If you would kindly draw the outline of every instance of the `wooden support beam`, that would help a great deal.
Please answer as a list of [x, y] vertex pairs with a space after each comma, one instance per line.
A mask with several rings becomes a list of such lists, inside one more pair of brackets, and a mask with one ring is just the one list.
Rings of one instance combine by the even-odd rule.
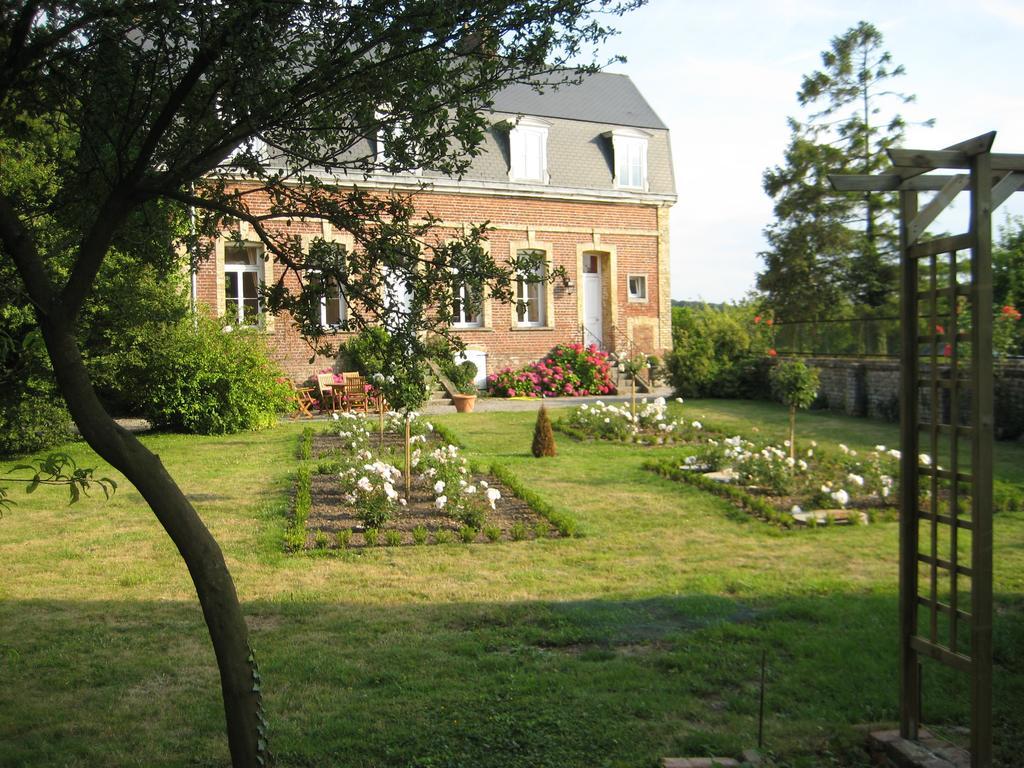
[[908, 227], [908, 244], [915, 243], [925, 231], [930, 224], [943, 212], [959, 193], [967, 187], [970, 178], [968, 174], [961, 174], [952, 177], [924, 208], [918, 213]]
[[[939, 192], [957, 175], [941, 174], [933, 174], [921, 175], [905, 179], [898, 174], [884, 173], [875, 175], [853, 174], [837, 174], [829, 175], [829, 179], [834, 189], [841, 192], [890, 191]], [[1006, 171], [993, 172], [993, 178], [998, 181], [1004, 180], [1011, 173]], [[1009, 193], [1019, 191], [1020, 186]]]
[[[963, 154], [966, 158], [980, 153], [990, 151], [997, 132], [993, 131], [970, 139], [950, 145], [941, 151]], [[914, 166], [895, 167], [892, 172], [906, 180], [922, 174], [931, 169]], [[902, 165], [892, 160], [891, 151], [887, 151], [894, 166]], [[913, 149], [909, 152], [918, 152]], [[955, 166], [966, 168], [966, 166]]]
[[1014, 193], [1020, 190], [1024, 185], [1024, 173], [1015, 172], [1008, 174], [1000, 180], [993, 186], [991, 205], [993, 212]]
[[[900, 170], [915, 172], [918, 174], [937, 169], [970, 169], [971, 156], [959, 151], [944, 150], [889, 149], [886, 151], [893, 165]], [[1007, 153], [991, 153], [992, 171], [1024, 171], [1024, 155]]]

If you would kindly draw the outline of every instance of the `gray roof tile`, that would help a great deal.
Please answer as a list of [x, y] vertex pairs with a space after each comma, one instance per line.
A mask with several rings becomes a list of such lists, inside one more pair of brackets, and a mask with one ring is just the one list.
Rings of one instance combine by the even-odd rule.
[[[507, 87], [495, 95], [493, 109], [498, 112], [558, 118], [641, 128], [667, 129], [627, 75], [599, 72], [584, 75], [580, 83], [553, 88], [548, 87], [540, 94], [527, 84], [519, 84]], [[536, 78], [536, 82], [544, 83], [558, 82], [564, 78], [557, 73]]]

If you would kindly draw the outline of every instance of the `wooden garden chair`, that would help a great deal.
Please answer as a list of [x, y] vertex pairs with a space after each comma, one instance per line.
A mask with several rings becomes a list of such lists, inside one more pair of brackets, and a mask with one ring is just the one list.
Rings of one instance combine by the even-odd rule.
[[367, 413], [369, 409], [369, 400], [366, 383], [362, 376], [357, 373], [350, 372], [346, 372], [342, 374], [344, 378], [344, 395], [346, 410], [359, 411]]
[[301, 417], [313, 419], [315, 415], [310, 411], [311, 407], [319, 405], [317, 398], [313, 396], [314, 388], [310, 387], [299, 387], [290, 380], [286, 380], [292, 392], [292, 401], [296, 405], [296, 409], [291, 415], [292, 420]]
[[337, 404], [334, 387], [334, 375], [331, 373], [321, 373], [317, 375], [317, 381], [319, 393], [319, 409], [321, 413], [337, 411]]

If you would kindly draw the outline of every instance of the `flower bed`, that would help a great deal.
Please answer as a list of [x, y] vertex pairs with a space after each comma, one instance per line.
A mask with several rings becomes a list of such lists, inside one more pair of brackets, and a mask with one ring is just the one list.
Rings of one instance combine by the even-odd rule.
[[[835, 450], [823, 450], [813, 441], [804, 449], [791, 456], [788, 441], [781, 445], [756, 443], [737, 435], [723, 439], [708, 437], [685, 459], [647, 463], [647, 468], [665, 476], [688, 483], [730, 499], [742, 509], [762, 519], [783, 525], [815, 525], [837, 522], [859, 524], [894, 515], [897, 496], [899, 451], [880, 445], [862, 455], [840, 443]], [[922, 454], [921, 463], [931, 460]]]
[[458, 447], [422, 418], [411, 420], [411, 477], [408, 495], [403, 470], [405, 458], [405, 417], [394, 413], [385, 419], [384, 441], [380, 436], [378, 419], [346, 414], [321, 435], [303, 435], [299, 453], [320, 461], [313, 467], [304, 464], [298, 474], [295, 507], [287, 540], [291, 549], [335, 549], [426, 544], [492, 542], [573, 535], [576, 528], [574, 520], [524, 491], [513, 475], [500, 465], [486, 467], [472, 466]]
[[500, 397], [543, 397], [600, 395], [616, 393], [611, 378], [611, 367], [608, 354], [598, 349], [596, 345], [563, 344], [556, 346], [547, 357], [517, 370], [506, 368], [488, 376], [487, 389], [489, 394]]
[[651, 445], [661, 445], [692, 441], [703, 431], [702, 422], [671, 418], [668, 414], [668, 404], [664, 398], [659, 397], [650, 402], [645, 398], [638, 403], [635, 418], [630, 403], [610, 404], [599, 401], [591, 405], [584, 403], [554, 423], [555, 428], [578, 439], [597, 439]]

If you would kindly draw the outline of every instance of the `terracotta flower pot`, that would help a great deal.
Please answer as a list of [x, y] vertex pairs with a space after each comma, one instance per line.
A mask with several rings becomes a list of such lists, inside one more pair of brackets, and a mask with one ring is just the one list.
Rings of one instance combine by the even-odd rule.
[[453, 394], [452, 397], [453, 403], [458, 413], [469, 413], [473, 411], [477, 397], [476, 395], [470, 394]]

